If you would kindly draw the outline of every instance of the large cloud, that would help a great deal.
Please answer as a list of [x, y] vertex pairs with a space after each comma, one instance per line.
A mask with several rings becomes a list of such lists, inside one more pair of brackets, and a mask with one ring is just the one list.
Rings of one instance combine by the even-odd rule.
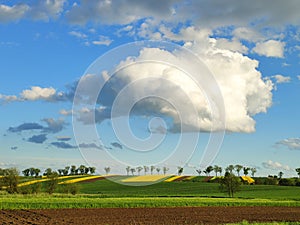
[[152, 18], [169, 22], [180, 22], [191, 21], [195, 25], [203, 27], [219, 27], [235, 25], [236, 26], [245, 26], [253, 22], [266, 27], [270, 26], [291, 24], [298, 25], [300, 21], [299, 13], [299, 2], [296, 0], [290, 0], [288, 4], [280, 0], [253, 1], [250, 5], [247, 1], [231, 0], [227, 1], [211, 0], [212, 1], [196, 0], [183, 1], [177, 0], [165, 0], [162, 5], [161, 1], [115, 0], [109, 1], [83, 0], [78, 3], [74, 4], [72, 8], [67, 12], [67, 17], [71, 23], [82, 24], [89, 22], [108, 24], [129, 24], [143, 18]]
[[36, 20], [42, 20], [47, 21], [51, 18], [56, 18], [62, 13], [64, 4], [67, 0], [36, 0], [38, 1], [34, 1], [31, 5], [27, 4], [21, 3], [13, 5], [8, 5], [0, 4], [0, 23], [16, 21], [21, 19], [28, 18]]
[[[195, 108], [198, 114], [194, 114], [192, 109], [184, 106], [180, 116], [173, 106], [160, 99], [151, 98], [145, 99], [134, 107], [133, 113], [136, 115], [158, 115], [165, 116], [172, 119], [172, 124], [168, 131], [179, 132], [182, 127], [184, 131], [203, 131], [218, 130], [218, 127], [212, 127], [211, 110], [209, 105], [205, 97], [201, 91], [192, 80], [188, 79], [184, 73], [171, 66], [159, 63], [136, 63], [135, 66], [130, 66], [121, 70], [113, 77], [108, 82], [102, 96], [97, 100], [101, 107], [96, 110], [96, 122], [100, 122], [109, 117], [111, 108], [115, 97], [120, 90], [132, 83], [137, 79], [144, 78], [145, 81], [140, 81], [139, 85], [133, 85], [126, 93], [127, 98], [120, 106], [120, 117], [122, 114], [122, 110], [128, 106], [130, 98], [137, 99], [147, 93], [154, 93], [170, 102], [176, 102], [183, 106], [190, 102]], [[257, 70], [258, 62], [237, 52], [221, 49], [214, 38], [209, 38], [209, 31], [205, 30], [199, 30], [193, 27], [189, 27], [180, 31], [178, 35], [171, 33], [165, 34], [170, 39], [183, 40], [185, 43], [185, 47], [190, 49], [199, 56], [212, 72], [220, 89], [224, 99], [226, 118], [226, 130], [232, 132], [255, 132], [255, 121], [253, 116], [259, 113], [265, 113], [272, 104], [272, 94], [273, 84], [269, 79], [263, 80], [261, 73]], [[156, 48], [144, 48], [137, 57], [129, 57], [119, 65], [120, 68], [125, 65], [153, 58], [159, 61], [172, 61], [174, 65], [181, 65], [182, 61], [189, 67], [189, 59], [185, 59], [181, 58], [180, 52], [170, 52]], [[83, 94], [88, 96], [97, 86], [101, 79], [95, 75], [89, 74], [82, 78], [82, 85], [80, 88]], [[93, 123], [92, 119], [95, 112], [87, 108], [81, 110], [79, 119], [86, 123]], [[152, 81], [148, 80], [154, 74], [158, 79]]]

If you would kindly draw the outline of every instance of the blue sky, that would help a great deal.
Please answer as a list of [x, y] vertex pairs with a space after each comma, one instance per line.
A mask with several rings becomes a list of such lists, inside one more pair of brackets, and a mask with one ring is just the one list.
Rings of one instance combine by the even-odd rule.
[[[226, 166], [230, 164], [240, 164], [258, 169], [258, 175], [278, 174], [280, 170], [287, 176], [295, 176], [295, 168], [300, 167], [299, 105], [300, 87], [300, 27], [299, 4], [297, 0], [286, 2], [278, 0], [243, 2], [237, 0], [223, 1], [214, 0], [204, 1], [189, 0], [143, 1], [110, 0], [102, 1], [71, 1], [57, 0], [20, 2], [0, 0], [0, 114], [1, 118], [0, 131], [0, 167], [16, 166], [21, 169], [33, 166], [43, 169], [48, 167], [59, 168], [72, 164], [88, 164], [96, 166], [99, 173], [104, 173], [103, 167], [112, 166], [112, 173], [125, 173], [125, 166], [153, 165], [170, 167], [170, 172], [175, 172], [177, 166], [185, 166], [186, 173], [195, 173], [194, 169], [208, 164]], [[223, 112], [224, 121], [210, 107], [216, 103], [218, 112]], [[203, 156], [205, 149], [216, 157], [211, 160]], [[191, 81], [191, 77], [199, 81], [201, 88]], [[99, 97], [91, 98], [102, 87]], [[74, 96], [82, 101], [73, 105]], [[126, 124], [130, 124], [131, 131], [126, 130]], [[140, 41], [154, 41], [144, 45]], [[201, 69], [201, 73], [195, 72], [195, 68]], [[210, 87], [217, 91], [210, 93]], [[219, 98], [223, 104], [218, 104]]]

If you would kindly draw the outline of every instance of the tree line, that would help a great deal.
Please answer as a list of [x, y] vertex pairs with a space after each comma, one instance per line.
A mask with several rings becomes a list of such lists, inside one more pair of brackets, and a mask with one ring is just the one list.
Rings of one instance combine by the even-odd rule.
[[[74, 165], [70, 165], [72, 166], [66, 166], [65, 168], [54, 170], [52, 168], [48, 168], [44, 171], [43, 175], [46, 176], [56, 173], [60, 176], [79, 175], [93, 174], [96, 172], [96, 168], [94, 167], [88, 167], [84, 165], [81, 165], [78, 167]], [[31, 168], [24, 169], [22, 172], [22, 174], [26, 177], [30, 176], [33, 177], [39, 177], [40, 175], [41, 170], [39, 168], [29, 167]], [[0, 173], [1, 175], [1, 171]]]

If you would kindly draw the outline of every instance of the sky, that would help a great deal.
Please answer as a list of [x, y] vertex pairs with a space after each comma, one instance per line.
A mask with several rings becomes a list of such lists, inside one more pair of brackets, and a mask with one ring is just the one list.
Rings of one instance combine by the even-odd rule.
[[258, 176], [277, 175], [281, 170], [286, 177], [296, 176], [295, 168], [299, 168], [300, 146], [299, 121], [300, 87], [300, 6], [298, 0], [283, 1], [279, 0], [251, 1], [227, 0], [174, 0], [156, 1], [116, 0], [90, 1], [40, 0], [32, 1], [0, 0], [0, 168], [16, 167], [21, 170], [30, 167], [59, 169], [69, 165], [86, 165], [95, 166], [100, 174], [104, 173], [104, 167], [110, 166], [112, 173], [124, 175], [126, 166], [152, 165], [170, 168], [169, 173], [176, 173], [177, 166], [183, 166], [186, 174], [196, 174], [195, 168], [203, 169], [209, 165], [219, 165], [224, 168], [230, 164], [238, 164], [257, 168]]

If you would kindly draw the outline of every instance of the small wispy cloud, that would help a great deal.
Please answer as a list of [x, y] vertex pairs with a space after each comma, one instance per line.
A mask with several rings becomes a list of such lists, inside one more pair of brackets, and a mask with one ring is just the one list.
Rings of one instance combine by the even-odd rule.
[[69, 32], [70, 35], [76, 37], [80, 39], [86, 39], [88, 36], [85, 34], [81, 32], [76, 31], [73, 31]]
[[47, 139], [47, 135], [45, 134], [42, 134], [38, 135], [34, 135], [26, 140], [29, 142], [36, 143], [36, 144], [40, 144], [44, 143]]
[[92, 44], [97, 45], [104, 45], [109, 46], [112, 42], [112, 41], [109, 37], [100, 35], [98, 40], [92, 41]]
[[287, 76], [283, 76], [283, 75], [278, 74], [271, 77], [273, 78], [277, 81], [275, 82], [279, 84], [282, 83], [289, 83], [291, 81], [291, 77]]
[[286, 147], [291, 150], [300, 150], [300, 138], [289, 138], [282, 140], [275, 143], [275, 147], [279, 147], [282, 146]]
[[51, 142], [50, 144], [58, 148], [63, 149], [73, 149], [78, 147], [73, 145], [72, 145], [68, 143], [61, 141], [57, 142]]
[[123, 147], [120, 143], [116, 142], [112, 142], [111, 145], [112, 146], [116, 148], [123, 149]]

